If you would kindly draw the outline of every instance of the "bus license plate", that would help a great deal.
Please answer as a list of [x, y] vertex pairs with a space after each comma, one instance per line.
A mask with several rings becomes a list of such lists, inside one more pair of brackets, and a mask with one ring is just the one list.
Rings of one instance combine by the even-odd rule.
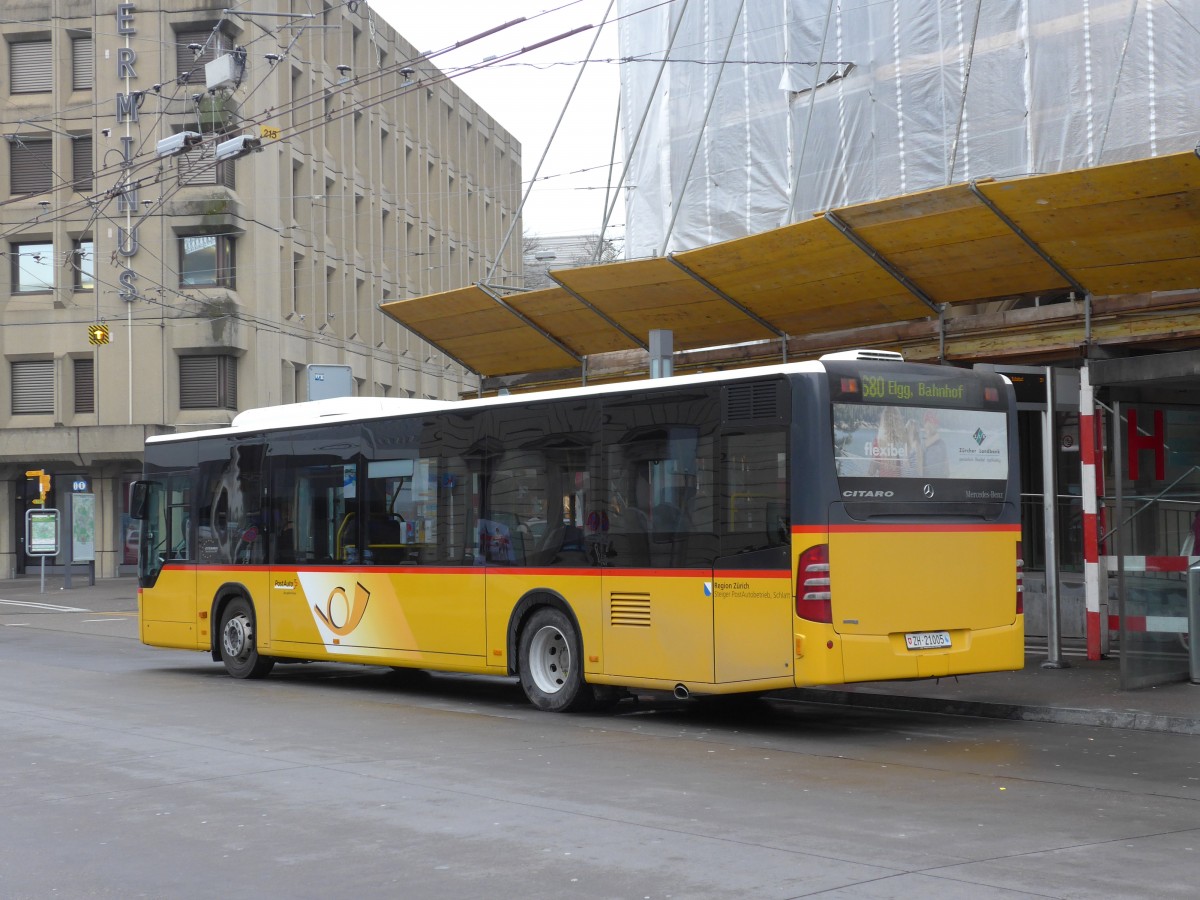
[[907, 649], [914, 650], [951, 647], [951, 639], [947, 630], [937, 632], [905, 633], [905, 639]]

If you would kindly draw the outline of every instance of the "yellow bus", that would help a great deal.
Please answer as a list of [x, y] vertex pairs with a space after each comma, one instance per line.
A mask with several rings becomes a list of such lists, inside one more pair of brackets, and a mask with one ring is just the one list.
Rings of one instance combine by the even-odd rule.
[[133, 505], [140, 529], [139, 629], [144, 644], [208, 652], [238, 679], [264, 676], [276, 663], [319, 660], [517, 677], [534, 707], [556, 711], [583, 709], [635, 690], [667, 690], [680, 697], [1017, 669], [1024, 663], [1015, 403], [1008, 380], [993, 373], [906, 363], [894, 354], [861, 351], [779, 366], [454, 402], [402, 399], [347, 398], [243, 412], [227, 428], [149, 438]]

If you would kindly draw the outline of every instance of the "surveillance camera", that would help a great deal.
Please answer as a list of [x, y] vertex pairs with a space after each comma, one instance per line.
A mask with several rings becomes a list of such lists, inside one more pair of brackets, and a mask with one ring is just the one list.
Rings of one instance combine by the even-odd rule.
[[264, 58], [270, 63], [273, 64], [279, 62], [282, 58], [281, 54], [273, 53], [267, 53]]
[[106, 138], [111, 135], [111, 128], [104, 128], [100, 130], [102, 135]]
[[400, 74], [406, 79], [410, 78], [414, 74], [415, 70], [409, 67], [405, 67], [400, 70]]
[[337, 71], [343, 75], [348, 74], [351, 70], [351, 66], [344, 64], [338, 64], [336, 67]]

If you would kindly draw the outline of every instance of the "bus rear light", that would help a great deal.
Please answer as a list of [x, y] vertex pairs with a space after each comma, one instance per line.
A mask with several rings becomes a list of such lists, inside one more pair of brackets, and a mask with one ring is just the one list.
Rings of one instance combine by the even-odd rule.
[[1016, 599], [1015, 606], [1017, 615], [1023, 615], [1023, 562], [1022, 541], [1016, 542]]
[[797, 575], [796, 612], [797, 616], [815, 622], [832, 623], [830, 564], [829, 566], [828, 545], [820, 544], [809, 548], [801, 554]]

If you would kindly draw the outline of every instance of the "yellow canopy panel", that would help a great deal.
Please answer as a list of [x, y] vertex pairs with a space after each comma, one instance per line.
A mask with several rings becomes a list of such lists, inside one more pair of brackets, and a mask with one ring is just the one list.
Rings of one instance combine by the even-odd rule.
[[936, 303], [956, 304], [1000, 297], [1041, 293], [1069, 288], [1069, 283], [974, 194], [969, 185], [960, 184], [840, 209], [835, 213], [861, 238]]
[[503, 301], [558, 338], [580, 356], [614, 351], [633, 349], [638, 345], [607, 321], [593, 309], [559, 286], [525, 293], [517, 293], [505, 296]]
[[933, 312], [824, 218], [809, 220], [764, 233], [676, 254], [676, 259], [765, 320], [789, 335], [802, 335], [929, 316]]
[[554, 271], [553, 276], [644, 344], [651, 329], [670, 329], [675, 349], [688, 349], [776, 337], [773, 332], [746, 315], [743, 311], [665, 258], [651, 258]]
[[1075, 277], [1090, 292], [1097, 295], [1123, 294], [1188, 289], [1200, 286], [1200, 159], [1194, 151], [1086, 169], [981, 185], [982, 189], [1033, 241]]
[[581, 357], [645, 345], [652, 328], [670, 329], [680, 350], [791, 336], [796, 337], [929, 318], [939, 306], [1064, 291], [1076, 285], [1097, 296], [1200, 288], [1200, 157], [1190, 152], [1070, 172], [954, 185], [847, 207], [775, 230], [663, 257], [552, 271], [563, 287], [497, 297], [477, 286], [383, 305], [384, 311], [473, 370], [486, 375], [517, 374], [578, 366]]
[[578, 360], [557, 345], [540, 331], [532, 327], [476, 285], [462, 289], [381, 304], [381, 309], [399, 323], [475, 372], [484, 375], [505, 375], [578, 366]]

